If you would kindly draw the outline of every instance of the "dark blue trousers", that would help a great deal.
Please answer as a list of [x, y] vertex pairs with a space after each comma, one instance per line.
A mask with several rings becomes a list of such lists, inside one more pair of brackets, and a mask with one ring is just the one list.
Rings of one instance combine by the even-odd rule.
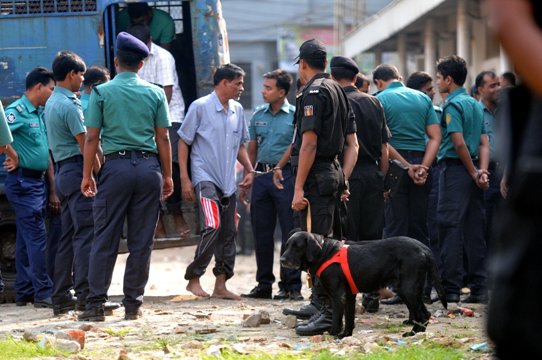
[[[255, 178], [253, 185], [251, 199], [251, 217], [255, 243], [256, 262], [257, 266], [256, 279], [261, 288], [271, 288], [275, 280], [273, 272], [274, 256], [274, 233], [278, 216], [282, 236], [280, 254], [284, 252], [289, 233], [293, 228], [293, 211], [291, 207], [294, 190], [294, 181], [289, 164], [282, 171], [284, 179], [283, 183], [284, 189], [278, 190], [273, 183], [273, 172]], [[299, 270], [287, 269], [280, 266], [280, 276], [279, 289], [287, 291], [301, 291], [301, 274]]]
[[55, 266], [53, 294], [53, 303], [58, 304], [65, 303], [71, 299], [70, 288], [74, 289], [79, 302], [85, 303], [89, 290], [88, 281], [89, 257], [94, 234], [92, 207], [93, 199], [83, 196], [80, 190], [80, 186], [82, 179], [83, 161], [81, 156], [80, 161], [57, 166], [55, 174], [55, 190], [61, 202], [61, 213], [62, 235], [58, 244]]
[[435, 165], [430, 168], [430, 191], [428, 197], [428, 206], [427, 217], [429, 240], [430, 247], [435, 258], [439, 272], [442, 268], [442, 266], [440, 246], [438, 230], [437, 213], [439, 194], [439, 190], [440, 166]]
[[127, 244], [129, 253], [126, 263], [123, 285], [124, 298], [122, 302], [128, 311], [137, 311], [143, 301], [144, 289], [148, 280], [154, 235], [158, 217], [162, 184], [162, 176], [159, 162], [157, 157], [137, 157], [134, 152], [126, 152], [126, 158], [106, 161], [101, 170], [98, 181], [97, 193], [93, 205], [94, 229], [95, 238], [91, 248], [88, 279], [89, 285], [89, 295], [87, 299], [87, 309], [100, 306], [107, 301], [107, 294], [111, 281], [124, 222], [127, 221]]
[[488, 190], [484, 192], [485, 209], [486, 217], [486, 244], [490, 252], [491, 247], [494, 223], [493, 220], [493, 215], [495, 211], [501, 202], [503, 198], [500, 192], [500, 183], [502, 179], [502, 168], [496, 163], [490, 163], [489, 172], [490, 172], [489, 179], [489, 183], [490, 185]]
[[45, 180], [23, 176], [21, 168], [8, 175], [5, 181], [5, 188], [7, 199], [15, 210], [17, 231], [16, 242], [16, 269], [17, 273], [14, 287], [16, 291], [16, 301], [28, 301], [29, 299], [42, 300], [51, 296], [52, 288], [52, 283], [46, 268], [46, 248], [47, 236], [45, 224], [44, 211], [46, 197]]
[[[416, 185], [406, 173], [402, 179], [397, 192], [386, 201], [385, 212], [385, 222], [384, 237], [407, 236], [415, 239], [429, 246], [429, 238], [427, 224], [427, 215], [428, 197], [430, 189], [430, 185], [427, 181], [423, 186]], [[408, 156], [408, 152], [400, 152], [404, 158], [411, 163], [416, 164], [420, 164], [423, 158], [419, 156]]]
[[463, 286], [464, 264], [463, 258], [464, 252], [467, 258], [467, 267], [468, 285], [473, 295], [485, 295], [487, 287], [486, 255], [487, 251], [484, 233], [485, 225], [483, 191], [477, 187], [463, 165], [459, 164], [447, 164], [444, 160], [441, 164], [437, 217], [443, 269], [442, 273], [443, 277], [442, 282], [447, 294], [459, 295], [460, 290]]
[[195, 189], [200, 215], [200, 221], [201, 239], [196, 248], [194, 259], [189, 265], [186, 270], [185, 279], [188, 280], [201, 277], [205, 272], [214, 254], [215, 260], [215, 266], [212, 273], [216, 276], [224, 274], [227, 280], [234, 275], [234, 270], [236, 250], [235, 238], [237, 233], [235, 224], [236, 210], [236, 195], [224, 196], [222, 192], [216, 185], [211, 182], [204, 181], [196, 185]]

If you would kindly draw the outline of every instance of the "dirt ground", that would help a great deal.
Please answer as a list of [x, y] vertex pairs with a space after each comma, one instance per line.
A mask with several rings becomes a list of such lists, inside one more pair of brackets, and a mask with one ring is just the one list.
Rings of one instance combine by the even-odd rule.
[[[474, 311], [474, 316], [465, 316], [456, 304], [451, 304], [446, 312], [440, 303], [429, 305], [428, 309], [434, 315], [426, 333], [418, 334], [413, 338], [405, 339], [400, 335], [411, 328], [401, 324], [408, 317], [405, 305], [383, 306], [377, 314], [357, 313], [354, 336], [340, 341], [329, 336], [301, 337], [296, 335], [290, 319], [281, 314], [284, 307], [298, 307], [305, 302], [244, 299], [240, 301], [209, 299], [196, 299], [185, 290], [184, 270], [193, 256], [194, 246], [163, 250], [155, 250], [152, 257], [150, 278], [147, 286], [142, 318], [135, 321], [125, 321], [123, 308], [117, 310], [102, 323], [93, 323], [91, 329], [86, 332], [86, 343], [83, 352], [70, 357], [80, 359], [110, 359], [119, 358], [119, 353], [131, 359], [191, 358], [195, 359], [210, 355], [233, 354], [276, 354], [280, 353], [305, 354], [325, 349], [337, 355], [347, 356], [351, 353], [369, 353], [385, 349], [391, 351], [401, 346], [416, 346], [428, 341], [432, 341], [464, 351], [464, 358], [489, 358], [490, 353], [475, 351], [470, 348], [486, 348], [482, 344], [487, 341], [483, 329], [485, 313], [485, 305], [472, 305], [467, 307]], [[52, 310], [36, 309], [32, 306], [18, 307], [13, 304], [1, 304], [0, 309], [0, 338], [10, 335], [19, 340], [25, 330], [37, 333], [48, 330], [78, 329], [83, 323], [75, 321], [76, 314], [72, 313], [59, 317], [52, 317]], [[247, 293], [255, 284], [256, 266], [254, 256], [237, 256], [236, 274], [228, 283], [230, 289], [238, 293]], [[119, 255], [110, 291], [111, 299], [120, 301], [122, 297], [122, 282], [126, 255]], [[270, 323], [254, 327], [244, 327], [242, 318], [262, 311], [269, 312]], [[211, 293], [214, 282], [214, 278], [210, 269], [202, 279], [203, 288]], [[274, 274], [278, 274], [278, 262], [276, 253]], [[302, 293], [308, 298], [308, 291], [304, 286]]]

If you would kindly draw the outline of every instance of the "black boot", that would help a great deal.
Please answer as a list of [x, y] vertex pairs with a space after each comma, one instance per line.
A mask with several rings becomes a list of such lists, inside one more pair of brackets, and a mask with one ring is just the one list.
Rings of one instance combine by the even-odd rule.
[[105, 321], [105, 317], [103, 305], [98, 306], [100, 307], [93, 307], [89, 309], [86, 310], [78, 315], [78, 321]]
[[319, 335], [331, 330], [332, 326], [332, 314], [329, 308], [325, 307], [319, 312], [319, 316], [314, 316], [311, 320], [305, 323], [301, 324], [296, 327], [296, 334], [300, 336], [308, 336]]
[[313, 315], [318, 313], [322, 308], [323, 306], [320, 300], [316, 294], [313, 287], [312, 292], [311, 290], [310, 303], [305, 305], [298, 309], [284, 308], [282, 313], [285, 315], [294, 315], [300, 319], [310, 319]]

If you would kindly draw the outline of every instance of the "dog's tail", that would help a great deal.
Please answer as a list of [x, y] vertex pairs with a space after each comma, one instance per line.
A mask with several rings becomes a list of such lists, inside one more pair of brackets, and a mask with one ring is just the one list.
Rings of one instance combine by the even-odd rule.
[[432, 253], [428, 253], [429, 270], [431, 279], [436, 290], [439, 298], [444, 308], [447, 309], [447, 305], [446, 294], [441, 282], [441, 279], [437, 267], [436, 262]]

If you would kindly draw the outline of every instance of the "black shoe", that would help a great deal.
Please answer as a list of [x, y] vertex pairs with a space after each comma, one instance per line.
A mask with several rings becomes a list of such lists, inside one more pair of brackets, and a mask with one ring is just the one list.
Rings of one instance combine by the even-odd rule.
[[319, 335], [331, 330], [332, 326], [332, 315], [330, 311], [325, 309], [320, 312], [320, 315], [310, 322], [303, 324], [298, 325], [296, 328], [296, 334], [300, 336], [308, 336]]
[[284, 300], [289, 299], [289, 291], [282, 289], [280, 289], [278, 293], [273, 296], [273, 299], [276, 300]]
[[447, 294], [446, 296], [446, 300], [448, 304], [452, 303], [456, 303], [460, 302], [460, 298], [459, 294]]
[[100, 307], [94, 307], [87, 310], [86, 310], [78, 315], [78, 321], [96, 321], [96, 322], [100, 321], [105, 321], [105, 318], [103, 306], [98, 306]]
[[121, 303], [110, 301], [106, 301], [103, 306], [104, 308], [104, 313], [106, 316], [110, 316], [113, 315], [113, 310], [119, 309], [122, 305]]
[[125, 320], [136, 320], [142, 317], [142, 311], [138, 308], [136, 309], [129, 309], [131, 310], [126, 309], [125, 312]]
[[50, 297], [43, 299], [34, 301], [34, 307], [37, 308], [53, 308], [53, 305], [51, 297]]
[[33, 297], [29, 297], [31, 296], [27, 297], [24, 297], [19, 300], [16, 300], [16, 306], [23, 307], [21, 306], [25, 306], [29, 303], [33, 303], [34, 301]]
[[284, 308], [283, 310], [283, 314], [286, 315], [293, 315], [300, 319], [308, 319], [313, 315], [319, 312], [319, 310], [316, 306], [311, 303], [304, 305], [299, 309], [297, 310], [288, 308]]
[[61, 303], [53, 305], [53, 312], [54, 316], [60, 316], [60, 315], [69, 313], [71, 311], [75, 310], [76, 308], [77, 301], [73, 298], [71, 300], [65, 301]]
[[291, 290], [289, 294], [289, 299], [293, 301], [299, 301], [304, 300], [304, 297], [301, 295], [300, 291], [296, 290]]
[[487, 304], [489, 300], [487, 295], [475, 295], [471, 294], [465, 298], [462, 302], [462, 303], [479, 304]]
[[270, 288], [263, 288], [259, 286], [257, 286], [251, 290], [248, 294], [241, 294], [241, 297], [249, 298], [262, 299], [271, 299], [272, 297], [272, 289]]
[[380, 301], [381, 304], [388, 305], [392, 305], [403, 304], [403, 300], [397, 295], [394, 296], [388, 299], [384, 299]]
[[378, 312], [380, 302], [378, 297], [369, 296], [365, 294], [364, 294], [362, 298], [362, 305], [368, 313], [374, 313]]

